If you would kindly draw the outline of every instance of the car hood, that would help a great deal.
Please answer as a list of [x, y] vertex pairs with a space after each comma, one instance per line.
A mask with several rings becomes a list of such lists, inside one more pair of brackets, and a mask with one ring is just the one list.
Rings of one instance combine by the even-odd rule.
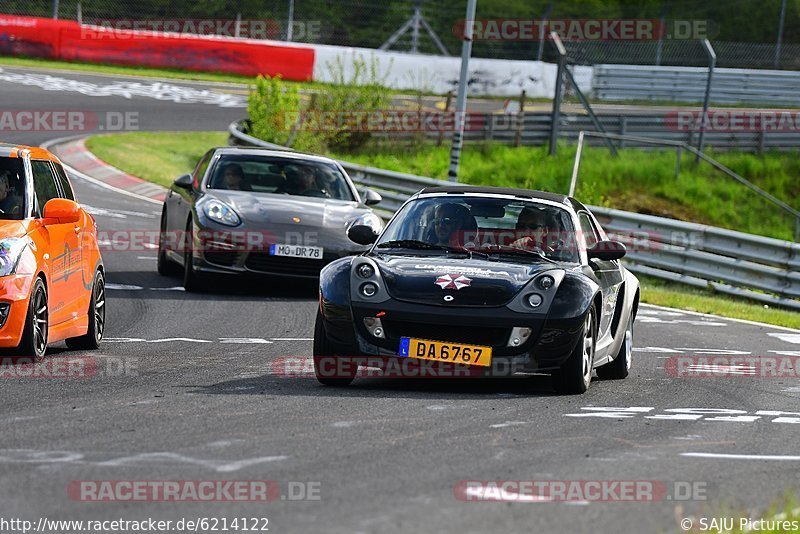
[[0, 239], [5, 238], [21, 237], [26, 235], [29, 231], [33, 229], [34, 220], [28, 220], [23, 221], [15, 220], [0, 220]]
[[501, 306], [512, 300], [532, 278], [543, 271], [553, 269], [555, 265], [548, 263], [525, 264], [483, 260], [433, 256], [419, 256], [380, 255], [372, 256], [380, 271], [390, 295], [396, 300], [422, 304], [445, 305], [444, 296], [453, 296], [452, 303], [461, 306]]
[[243, 223], [242, 227], [248, 229], [265, 229], [275, 236], [277, 242], [296, 242], [299, 234], [304, 235], [302, 244], [341, 247], [351, 250], [364, 250], [364, 248], [350, 241], [346, 234], [347, 227], [359, 216], [372, 210], [354, 202], [326, 199], [244, 192], [215, 191], [206, 198], [215, 198], [231, 206], [241, 218]]

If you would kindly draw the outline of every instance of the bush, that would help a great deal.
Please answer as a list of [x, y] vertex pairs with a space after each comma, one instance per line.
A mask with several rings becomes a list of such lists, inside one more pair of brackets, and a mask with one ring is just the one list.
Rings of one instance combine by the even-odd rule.
[[310, 95], [308, 99], [302, 99], [295, 85], [281, 83], [280, 77], [259, 76], [248, 100], [248, 112], [251, 126], [249, 133], [259, 139], [309, 152], [325, 152], [330, 149], [345, 152], [356, 150], [364, 145], [371, 137], [370, 132], [351, 119], [364, 113], [385, 110], [391, 99], [389, 91], [384, 87], [385, 77], [381, 78], [377, 61], [368, 61], [354, 55], [351, 71], [339, 57], [334, 64], [327, 65], [333, 81], [331, 85]]

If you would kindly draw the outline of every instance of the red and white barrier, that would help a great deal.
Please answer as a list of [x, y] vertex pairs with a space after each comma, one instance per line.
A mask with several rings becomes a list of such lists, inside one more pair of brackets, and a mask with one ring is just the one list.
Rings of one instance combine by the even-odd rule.
[[[252, 76], [263, 74], [296, 81], [334, 81], [334, 76], [343, 64], [345, 80], [349, 78], [356, 58], [376, 63], [381, 77], [389, 87], [404, 90], [418, 90], [443, 94], [456, 88], [460, 66], [460, 58], [324, 45], [308, 45], [267, 40], [239, 39], [229, 37], [158, 32], [85, 25], [80, 25], [75, 21], [7, 15], [0, 15], [0, 55], [30, 56], [50, 59], [231, 73]], [[475, 58], [470, 61], [470, 94], [516, 96], [524, 89], [529, 97], [553, 98], [556, 73], [556, 65], [537, 61], [522, 61]], [[574, 67], [574, 73], [579, 87], [586, 91], [591, 89], [592, 67]]]

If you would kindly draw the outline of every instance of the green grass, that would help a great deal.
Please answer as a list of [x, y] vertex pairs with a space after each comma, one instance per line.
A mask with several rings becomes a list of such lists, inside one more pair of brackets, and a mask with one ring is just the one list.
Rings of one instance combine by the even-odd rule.
[[[711, 188], [712, 194], [703, 191], [700, 175], [688, 173], [677, 182], [672, 175], [658, 179], [649, 177], [646, 172], [659, 173], [658, 165], [667, 165], [666, 158], [657, 154], [639, 153], [629, 157], [625, 151], [619, 164], [599, 150], [590, 150], [585, 166], [586, 176], [593, 167], [601, 168], [590, 175], [602, 177], [603, 188], [586, 178], [578, 189], [578, 197], [591, 203], [603, 203], [630, 210], [648, 211], [672, 217], [697, 217], [703, 222], [711, 222], [727, 209], [725, 202], [739, 202], [738, 213], [757, 212], [756, 201], [739, 195], [736, 188], [723, 181], [719, 190]], [[190, 171], [209, 147], [227, 145], [227, 133], [135, 132], [90, 137], [87, 147], [101, 159], [133, 175], [166, 186], [179, 175]], [[571, 160], [569, 155], [573, 149], [562, 147], [560, 156], [554, 160], [544, 157], [541, 148], [521, 148], [516, 156], [509, 147], [493, 147], [483, 151], [481, 147], [467, 147], [461, 162], [462, 180], [471, 183], [489, 183], [495, 185], [512, 185], [558, 191], [566, 190], [569, 173], [564, 168]], [[796, 328], [800, 328], [800, 314], [750, 301], [641, 276], [642, 302]], [[390, 155], [373, 147], [375, 154], [347, 155], [343, 158], [379, 167], [420, 174], [427, 169], [435, 176], [445, 178], [447, 165], [447, 149], [434, 147], [412, 154]], [[788, 155], [768, 155], [762, 163], [752, 162], [755, 156], [730, 154], [728, 160], [740, 159], [753, 167], [749, 172], [756, 175], [769, 169], [788, 175], [787, 167], [797, 166]], [[729, 198], [717, 204], [714, 191], [728, 191]], [[774, 179], [773, 188], [791, 187], [791, 182]], [[690, 202], [674, 189], [684, 187], [691, 192]], [[598, 191], [616, 190], [620, 192], [604, 198]], [[634, 188], [638, 192], [626, 196], [624, 190]], [[705, 214], [703, 209], [709, 209], [713, 215]], [[531, 176], [525, 180], [517, 176]]]
[[[576, 197], [586, 203], [707, 224], [783, 239], [793, 239], [794, 220], [737, 182], [705, 164], [695, 166], [691, 157], [683, 157], [679, 178], [675, 177], [676, 155], [671, 151], [621, 150], [619, 158], [612, 158], [605, 148], [587, 148], [583, 155]], [[461, 157], [459, 179], [463, 183], [519, 187], [567, 193], [575, 155], [575, 146], [560, 146], [556, 157], [550, 158], [545, 147], [513, 147], [497, 144], [466, 145]], [[800, 209], [800, 158], [797, 153], [776, 153], [762, 155], [739, 153], [721, 153], [715, 155], [722, 163], [774, 195]], [[336, 154], [341, 159], [391, 170], [446, 179], [449, 162], [449, 143], [437, 148], [432, 142], [415, 146], [376, 143], [357, 154]]]
[[227, 134], [219, 132], [160, 132], [156, 133], [134, 132], [130, 133], [92, 136], [87, 142], [87, 147], [102, 160], [128, 173], [146, 180], [168, 187], [178, 176], [192, 171], [203, 154], [210, 148], [216, 146], [223, 146], [227, 144]]
[[758, 302], [721, 294], [709, 289], [705, 290], [641, 275], [637, 275], [641, 285], [641, 301], [646, 303], [685, 310], [759, 322], [792, 328], [800, 329], [800, 313], [778, 308]]

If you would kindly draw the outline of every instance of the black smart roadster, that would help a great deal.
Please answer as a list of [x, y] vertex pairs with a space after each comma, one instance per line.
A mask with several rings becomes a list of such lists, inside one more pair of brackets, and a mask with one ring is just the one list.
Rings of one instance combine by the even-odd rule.
[[600, 378], [619, 379], [627, 377], [631, 364], [633, 327], [639, 300], [639, 281], [618, 261], [626, 254], [624, 244], [609, 239], [589, 209], [571, 197], [538, 191], [485, 187], [452, 186], [423, 189], [405, 202], [379, 236], [370, 226], [353, 225], [347, 234], [356, 243], [373, 246], [364, 254], [335, 260], [320, 272], [320, 301], [314, 336], [314, 366], [317, 379], [325, 385], [347, 386], [364, 366], [400, 372], [405, 376], [445, 375], [442, 370], [492, 376], [522, 373], [551, 373], [556, 391], [563, 393], [584, 393], [590, 385], [594, 368]]

